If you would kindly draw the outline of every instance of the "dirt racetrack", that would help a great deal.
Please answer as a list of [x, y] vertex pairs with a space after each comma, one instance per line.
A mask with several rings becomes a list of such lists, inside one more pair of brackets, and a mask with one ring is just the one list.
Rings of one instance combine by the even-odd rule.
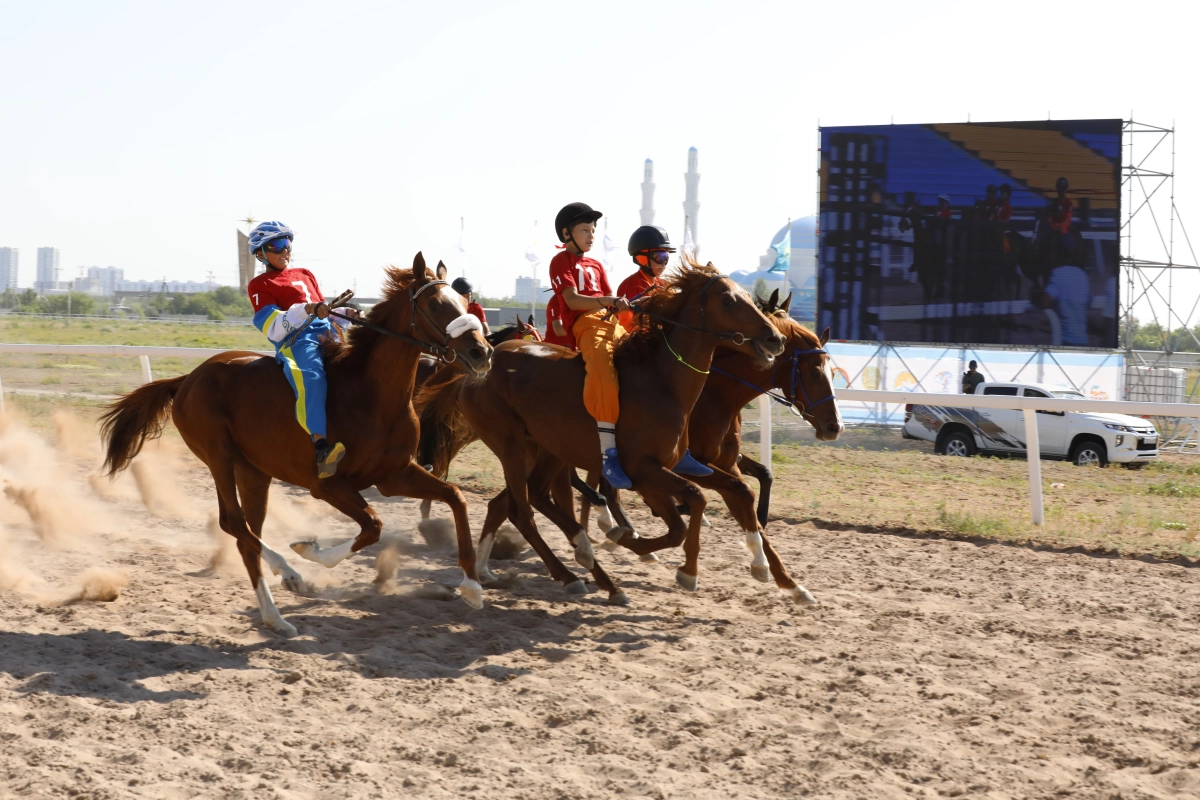
[[[1200, 574], [1190, 566], [772, 522], [767, 531], [796, 576], [822, 601], [818, 608], [798, 609], [750, 578], [741, 538], [721, 515], [704, 534], [700, 591], [692, 595], [673, 587], [678, 552], [648, 566], [624, 554], [598, 553], [634, 601], [629, 609], [606, 606], [600, 594], [569, 601], [531, 551], [492, 567], [508, 576], [479, 612], [452, 598], [452, 556], [416, 537], [417, 502], [373, 498], [400, 559], [396, 575], [376, 584], [378, 546], [330, 571], [290, 557], [313, 586], [310, 597], [274, 594], [300, 635], [288, 641], [263, 630], [243, 571], [224, 539], [210, 539], [211, 484], [171, 438], [113, 486], [88, 481], [97, 454], [89, 425], [61, 416], [56, 434], [9, 422], [0, 434], [0, 523], [0, 797], [171, 798], [523, 797], [1124, 798], [1200, 797]], [[345, 537], [354, 531], [297, 493], [276, 487], [266, 538], [279, 549], [299, 536]], [[486, 496], [470, 494], [472, 521], [478, 531]], [[634, 522], [647, 531], [656, 523], [639, 510]], [[547, 530], [547, 539], [566, 557], [561, 535]]]

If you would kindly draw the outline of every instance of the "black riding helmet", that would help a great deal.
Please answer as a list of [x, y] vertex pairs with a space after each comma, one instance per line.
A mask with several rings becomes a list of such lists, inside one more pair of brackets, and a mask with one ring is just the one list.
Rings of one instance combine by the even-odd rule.
[[451, 285], [453, 290], [463, 296], [473, 292], [473, 285], [466, 279], [461, 277], [454, 280]]
[[675, 248], [671, 246], [667, 232], [662, 227], [647, 225], [635, 230], [628, 241], [628, 252], [631, 257], [650, 250], [665, 250], [669, 252], [676, 252]]
[[[570, 240], [570, 232], [576, 224], [585, 222], [594, 223], [603, 216], [602, 212], [593, 209], [585, 203], [579, 202], [574, 202], [563, 207], [555, 217], [555, 232], [561, 242], [565, 243]], [[564, 237], [562, 232], [564, 228], [568, 231], [568, 236]]]

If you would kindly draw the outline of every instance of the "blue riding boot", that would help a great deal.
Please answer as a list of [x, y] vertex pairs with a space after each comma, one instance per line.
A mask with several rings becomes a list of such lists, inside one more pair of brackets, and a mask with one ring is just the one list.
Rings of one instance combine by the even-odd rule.
[[625, 473], [621, 467], [616, 448], [610, 448], [604, 452], [602, 463], [602, 475], [614, 489], [630, 489], [633, 485], [631, 480]]
[[701, 476], [707, 476], [712, 474], [713, 470], [709, 467], [699, 462], [690, 455], [690, 450], [686, 450], [684, 454], [676, 465], [674, 466], [673, 471], [680, 475]]

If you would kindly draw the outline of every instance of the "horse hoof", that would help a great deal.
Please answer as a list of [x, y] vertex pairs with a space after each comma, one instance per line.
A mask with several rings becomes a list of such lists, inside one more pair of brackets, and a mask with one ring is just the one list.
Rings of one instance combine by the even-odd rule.
[[711, 523], [706, 515], [702, 513], [701, 518], [701, 527], [711, 527]]
[[680, 568], [676, 573], [676, 583], [682, 588], [690, 592], [694, 592], [698, 590], [698, 576], [693, 576], [686, 573]]
[[302, 557], [308, 560], [315, 560], [316, 541], [308, 540], [307, 541], [293, 542], [290, 546], [292, 550]]
[[462, 599], [474, 609], [481, 609], [483, 605], [482, 588], [480, 584], [473, 580], [465, 579], [459, 587], [459, 592]]
[[566, 584], [564, 588], [567, 594], [573, 596], [580, 596], [588, 594], [590, 590], [584, 581], [578, 579]]
[[297, 628], [281, 618], [267, 622], [267, 625], [276, 632], [285, 637], [291, 638], [298, 634]]
[[593, 569], [595, 563], [594, 552], [592, 545], [586, 534], [579, 534], [580, 542], [574, 547], [574, 558], [577, 564], [585, 569], [589, 570]]
[[819, 601], [804, 587], [799, 585], [792, 588], [780, 588], [784, 596], [792, 600], [795, 604], [805, 606], [812, 606], [819, 605]]
[[752, 576], [756, 581], [764, 583], [769, 582], [771, 578], [769, 568], [767, 565], [751, 565], [750, 570]]
[[611, 529], [607, 532], [606, 537], [609, 541], [618, 542], [627, 534], [632, 538], [636, 538], [636, 535], [631, 528], [624, 526], [619, 526]]
[[291, 576], [285, 577], [282, 581], [283, 588], [292, 593], [298, 595], [305, 595], [308, 589], [300, 575], [296, 574]]
[[654, 563], [659, 561], [659, 557], [654, 553], [648, 553], [640, 556], [639, 561], [643, 563]]
[[489, 584], [496, 583], [498, 580], [497, 576], [488, 570], [477, 570], [478, 572], [481, 584]]
[[610, 595], [607, 602], [611, 605], [622, 606], [631, 606], [631, 601], [627, 594], [623, 591], [619, 590]]

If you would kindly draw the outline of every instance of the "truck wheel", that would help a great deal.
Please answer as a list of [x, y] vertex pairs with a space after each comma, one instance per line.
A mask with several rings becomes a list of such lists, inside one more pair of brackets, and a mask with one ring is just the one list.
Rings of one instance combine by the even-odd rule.
[[956, 431], [946, 436], [941, 448], [943, 455], [954, 456], [970, 456], [975, 454], [976, 450], [975, 445], [970, 435], [964, 432]]
[[1076, 445], [1071, 455], [1072, 462], [1077, 466], [1092, 466], [1105, 467], [1108, 462], [1106, 447], [1102, 444], [1092, 441], [1084, 441]]

